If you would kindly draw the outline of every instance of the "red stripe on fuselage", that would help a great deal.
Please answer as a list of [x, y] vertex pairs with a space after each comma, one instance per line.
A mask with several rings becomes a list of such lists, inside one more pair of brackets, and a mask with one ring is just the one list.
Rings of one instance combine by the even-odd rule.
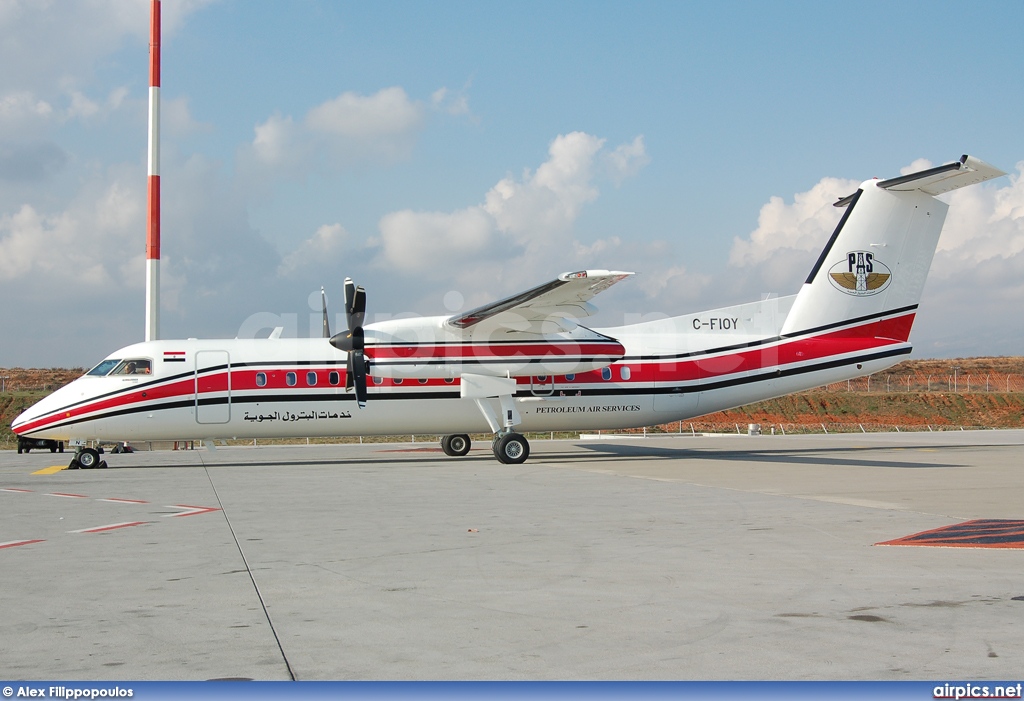
[[[783, 339], [778, 343], [745, 350], [681, 359], [666, 357], [663, 361], [656, 358], [624, 362], [632, 369], [628, 384], [693, 382], [780, 366], [803, 363], [880, 348], [906, 342], [915, 314], [871, 322], [809, 338]], [[71, 409], [63, 409], [16, 428], [17, 435], [32, 432], [53, 424], [75, 420], [97, 412], [121, 408], [135, 404], [196, 397], [196, 381], [192, 375], [179, 380], [155, 386], [145, 386]], [[232, 370], [231, 375], [231, 391], [295, 391], [326, 390], [337, 385], [319, 384], [320, 373], [338, 371], [344, 384], [344, 369], [337, 366], [322, 368], [303, 367], [276, 367], [271, 370]], [[318, 372], [318, 385], [283, 386], [277, 383], [262, 387], [255, 385], [256, 374], [261, 371], [275, 378], [294, 372], [301, 377], [311, 371]], [[229, 374], [224, 369], [199, 375], [199, 395], [227, 392]], [[496, 345], [510, 355], [528, 348], [535, 350], [558, 345], [581, 348], [572, 344], [539, 344]], [[581, 385], [604, 382], [600, 370], [577, 373], [574, 381]], [[428, 385], [440, 385], [444, 380], [429, 380]], [[599, 343], [591, 345], [606, 349], [612, 344]], [[530, 377], [522, 377], [519, 383], [529, 385]], [[424, 346], [433, 350], [443, 350], [446, 346]], [[474, 348], [464, 344], [454, 348]], [[418, 386], [410, 382], [409, 388]]]

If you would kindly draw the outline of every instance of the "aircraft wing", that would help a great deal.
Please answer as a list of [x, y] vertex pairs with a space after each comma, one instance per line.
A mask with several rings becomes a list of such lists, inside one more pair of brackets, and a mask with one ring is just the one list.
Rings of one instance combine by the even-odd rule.
[[629, 272], [598, 270], [589, 270], [560, 274], [557, 279], [521, 293], [449, 318], [446, 323], [457, 328], [467, 329], [487, 321], [488, 326], [502, 326], [520, 330], [553, 321], [557, 324], [562, 319], [574, 319], [592, 315], [597, 309], [587, 301], [617, 282], [633, 274]]

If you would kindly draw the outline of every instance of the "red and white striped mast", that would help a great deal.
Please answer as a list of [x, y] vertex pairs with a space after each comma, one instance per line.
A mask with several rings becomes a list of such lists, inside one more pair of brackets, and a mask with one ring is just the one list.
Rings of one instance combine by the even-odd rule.
[[146, 318], [145, 341], [159, 339], [160, 237], [160, 186], [159, 163], [160, 64], [161, 10], [160, 0], [151, 0], [150, 62], [148, 141], [147, 241], [146, 246]]

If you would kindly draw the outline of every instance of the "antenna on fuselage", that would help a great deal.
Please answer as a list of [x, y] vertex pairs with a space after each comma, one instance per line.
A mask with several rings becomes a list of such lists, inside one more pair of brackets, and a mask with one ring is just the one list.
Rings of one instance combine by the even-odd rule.
[[326, 339], [332, 338], [331, 337], [327, 301], [324, 287], [321, 287], [322, 309], [322, 337]]
[[159, 335], [160, 199], [159, 153], [159, 114], [161, 14], [160, 0], [151, 0], [149, 114], [148, 129], [148, 176], [147, 209], [146, 270], [146, 302], [145, 341], [157, 340]]

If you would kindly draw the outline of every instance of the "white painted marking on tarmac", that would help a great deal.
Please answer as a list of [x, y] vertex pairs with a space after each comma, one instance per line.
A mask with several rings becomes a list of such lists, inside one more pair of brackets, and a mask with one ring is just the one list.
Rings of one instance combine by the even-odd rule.
[[148, 501], [142, 500], [138, 500], [118, 498], [106, 498], [102, 499], [97, 499], [97, 501], [115, 503], [143, 504], [149, 503]]
[[215, 511], [220, 511], [220, 509], [215, 507], [208, 507], [184, 505], [165, 506], [165, 508], [169, 508], [184, 509], [184, 512], [173, 514], [164, 514], [163, 517], [179, 517], [197, 515], [205, 513], [209, 513]]
[[31, 493], [32, 490], [23, 489], [15, 488], [2, 488], [0, 491], [6, 492], [17, 493]]
[[47, 493], [46, 496], [51, 496], [67, 498], [73, 498], [88, 499], [89, 497], [85, 495], [76, 494], [68, 493]]
[[69, 531], [67, 533], [95, 533], [130, 527], [142, 525], [149, 523], [144, 521], [138, 521], [134, 522], [126, 522], [88, 528]]

